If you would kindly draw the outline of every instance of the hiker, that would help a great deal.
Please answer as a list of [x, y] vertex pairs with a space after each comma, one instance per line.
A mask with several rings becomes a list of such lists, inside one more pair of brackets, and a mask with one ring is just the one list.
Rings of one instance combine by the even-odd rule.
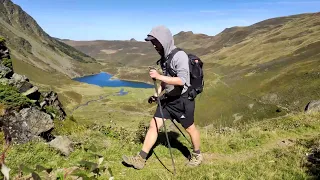
[[[203, 158], [200, 152], [200, 134], [194, 123], [194, 116], [195, 102], [193, 99], [189, 100], [187, 90], [190, 85], [189, 68], [189, 62], [188, 55], [183, 51], [176, 52], [172, 58], [170, 65], [171, 69], [178, 75], [175, 77], [170, 76], [167, 72], [165, 63], [169, 56], [176, 48], [173, 37], [169, 29], [164, 26], [157, 26], [152, 29], [145, 39], [145, 41], [150, 41], [161, 57], [160, 63], [164, 75], [160, 75], [155, 69], [151, 69], [149, 72], [150, 77], [161, 81], [161, 85], [159, 87], [158, 93], [156, 93], [148, 99], [149, 103], [155, 102], [160, 97], [163, 114], [165, 120], [172, 119], [170, 120], [176, 119], [187, 131], [191, 138], [193, 146], [193, 152], [191, 153], [191, 157], [187, 165], [193, 167], [200, 165], [203, 159]], [[141, 150], [136, 156], [123, 156], [123, 161], [137, 169], [142, 169], [145, 165], [147, 156], [149, 152], [154, 145], [158, 137], [158, 130], [162, 127], [163, 123], [159, 105], [152, 119]], [[164, 91], [163, 95], [159, 97], [156, 96]]]

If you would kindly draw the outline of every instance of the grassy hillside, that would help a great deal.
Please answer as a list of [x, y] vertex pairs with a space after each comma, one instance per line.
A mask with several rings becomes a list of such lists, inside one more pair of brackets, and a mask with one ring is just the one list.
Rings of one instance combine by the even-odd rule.
[[[320, 23], [319, 14], [306, 14], [302, 15], [267, 20], [253, 25], [247, 28], [253, 29], [250, 34], [245, 36], [241, 41], [228, 41], [236, 44], [226, 47], [220, 49], [207, 54], [202, 57], [206, 64], [206, 74], [207, 82], [206, 92], [204, 98], [207, 102], [199, 102], [199, 109], [208, 110], [213, 107], [216, 111], [208, 114], [215, 119], [235, 123], [237, 118], [233, 118], [230, 116], [242, 116], [243, 121], [248, 121], [251, 119], [280, 116], [286, 113], [284, 112], [302, 111], [307, 103], [312, 100], [320, 98], [318, 88], [320, 84], [318, 72], [320, 67], [319, 55], [320, 49]], [[239, 32], [239, 28], [234, 28], [235, 33]], [[224, 32], [216, 36], [222, 37]], [[212, 102], [212, 106], [208, 106], [208, 102]], [[246, 28], [241, 28], [244, 33]], [[211, 83], [216, 80], [217, 83]], [[212, 75], [216, 75], [217, 79]]]
[[[0, 0], [0, 36], [3, 36], [7, 41], [7, 45], [11, 51], [15, 55], [15, 59], [36, 67], [50, 73], [57, 73], [64, 74], [70, 77], [80, 76], [86, 74], [90, 74], [94, 72], [99, 72], [99, 69], [90, 68], [93, 64], [96, 66], [102, 66], [96, 62], [96, 60], [72, 47], [65, 44], [53, 38], [49, 35], [38, 25], [36, 21], [18, 6], [9, 0]], [[30, 71], [25, 75], [31, 75]], [[88, 65], [88, 69], [86, 65]]]

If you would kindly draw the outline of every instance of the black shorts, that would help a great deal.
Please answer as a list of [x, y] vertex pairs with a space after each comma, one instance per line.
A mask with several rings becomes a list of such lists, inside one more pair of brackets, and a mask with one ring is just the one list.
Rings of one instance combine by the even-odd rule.
[[[194, 118], [195, 102], [194, 100], [190, 100], [186, 97], [185, 97], [179, 96], [181, 97], [172, 97], [162, 98], [161, 103], [164, 119], [169, 119], [174, 120], [174, 119], [181, 124], [184, 128], [188, 128], [190, 126], [194, 123]], [[158, 104], [154, 117], [161, 118], [162, 118], [160, 111], [160, 107]]]

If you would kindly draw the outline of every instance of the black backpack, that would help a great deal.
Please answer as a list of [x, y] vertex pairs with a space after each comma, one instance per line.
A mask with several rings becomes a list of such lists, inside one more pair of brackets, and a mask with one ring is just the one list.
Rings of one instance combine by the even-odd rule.
[[[187, 54], [189, 59], [189, 63], [190, 81], [190, 86], [188, 89], [188, 98], [191, 99], [195, 99], [197, 95], [203, 92], [204, 84], [204, 83], [203, 63], [200, 58], [193, 54]], [[170, 66], [172, 60], [174, 55], [179, 51], [183, 51], [183, 50], [179, 48], [175, 48], [170, 54], [167, 61], [166, 60], [165, 66], [166, 70], [172, 77], [176, 77], [177, 76], [173, 71]], [[198, 60], [198, 62], [195, 61]]]

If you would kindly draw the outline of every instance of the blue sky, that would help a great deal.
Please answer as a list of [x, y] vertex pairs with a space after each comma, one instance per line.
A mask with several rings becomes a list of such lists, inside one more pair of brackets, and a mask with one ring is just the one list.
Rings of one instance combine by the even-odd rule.
[[149, 0], [13, 0], [13, 2], [20, 6], [37, 21], [40, 26], [49, 34], [54, 37], [71, 39], [76, 40], [127, 40], [133, 38], [141, 41], [151, 29], [154, 25], [166, 25], [175, 34], [181, 31], [192, 31], [195, 33], [202, 33], [210, 35], [214, 35], [229, 27], [236, 26], [247, 26], [266, 19], [276, 17], [303, 13], [316, 12], [320, 12], [320, 0], [271, 0], [267, 1], [249, 0], [222, 0], [218, 1], [210, 0]]

